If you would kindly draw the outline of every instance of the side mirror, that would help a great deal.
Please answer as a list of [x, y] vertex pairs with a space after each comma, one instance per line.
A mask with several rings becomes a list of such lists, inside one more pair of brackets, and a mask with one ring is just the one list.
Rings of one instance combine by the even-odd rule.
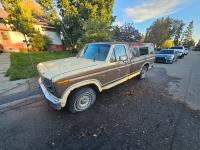
[[120, 56], [119, 59], [119, 61], [126, 62], [124, 61], [128, 61], [128, 57], [126, 56]]

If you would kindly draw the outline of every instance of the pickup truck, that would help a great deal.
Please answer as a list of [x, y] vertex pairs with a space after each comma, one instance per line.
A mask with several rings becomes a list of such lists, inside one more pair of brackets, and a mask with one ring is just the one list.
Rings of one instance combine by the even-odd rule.
[[79, 53], [76, 57], [69, 58], [57, 60], [40, 63], [37, 66], [38, 71], [40, 76], [39, 81], [40, 86], [43, 92], [46, 99], [55, 109], [60, 110], [66, 106], [69, 111], [73, 113], [83, 111], [90, 107], [94, 103], [96, 99], [96, 93], [105, 90], [109, 89], [132, 78], [137, 76], [138, 78], [143, 79], [146, 77], [146, 73], [149, 69], [153, 67], [155, 57], [154, 54], [154, 48], [153, 44], [140, 44], [136, 46], [134, 44], [113, 42], [100, 43], [90, 43], [85, 46]]

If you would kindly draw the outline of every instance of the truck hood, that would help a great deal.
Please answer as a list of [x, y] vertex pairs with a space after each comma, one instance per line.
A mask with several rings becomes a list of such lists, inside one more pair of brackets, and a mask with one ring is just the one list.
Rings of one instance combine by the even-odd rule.
[[95, 61], [95, 62], [92, 60], [80, 58], [75, 57], [71, 57], [71, 58], [62, 59], [51, 61], [41, 63], [37, 65], [37, 68], [40, 75], [45, 77], [49, 79], [51, 79], [59, 75], [66, 73], [70, 75], [75, 73], [83, 72], [84, 70], [88, 70], [93, 68], [99, 64], [99, 63], [102, 64], [102, 62]]

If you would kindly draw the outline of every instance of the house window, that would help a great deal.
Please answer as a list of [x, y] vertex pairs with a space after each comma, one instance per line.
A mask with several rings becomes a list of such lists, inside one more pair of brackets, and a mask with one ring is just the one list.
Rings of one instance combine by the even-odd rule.
[[6, 32], [1, 32], [1, 36], [3, 40], [8, 40], [8, 38]]

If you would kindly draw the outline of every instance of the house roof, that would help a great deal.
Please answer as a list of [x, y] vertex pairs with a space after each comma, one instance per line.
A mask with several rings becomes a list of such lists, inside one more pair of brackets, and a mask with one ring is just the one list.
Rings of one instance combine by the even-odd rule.
[[[54, 29], [54, 27], [49, 24], [48, 20], [43, 17], [36, 17], [38, 18], [33, 18], [34, 25], [35, 24], [40, 25], [44, 28], [49, 29]], [[0, 19], [3, 19], [7, 17], [8, 15], [8, 13], [2, 8], [0, 8]], [[0, 30], [11, 30], [10, 27], [7, 26], [1, 23], [0, 24]]]

